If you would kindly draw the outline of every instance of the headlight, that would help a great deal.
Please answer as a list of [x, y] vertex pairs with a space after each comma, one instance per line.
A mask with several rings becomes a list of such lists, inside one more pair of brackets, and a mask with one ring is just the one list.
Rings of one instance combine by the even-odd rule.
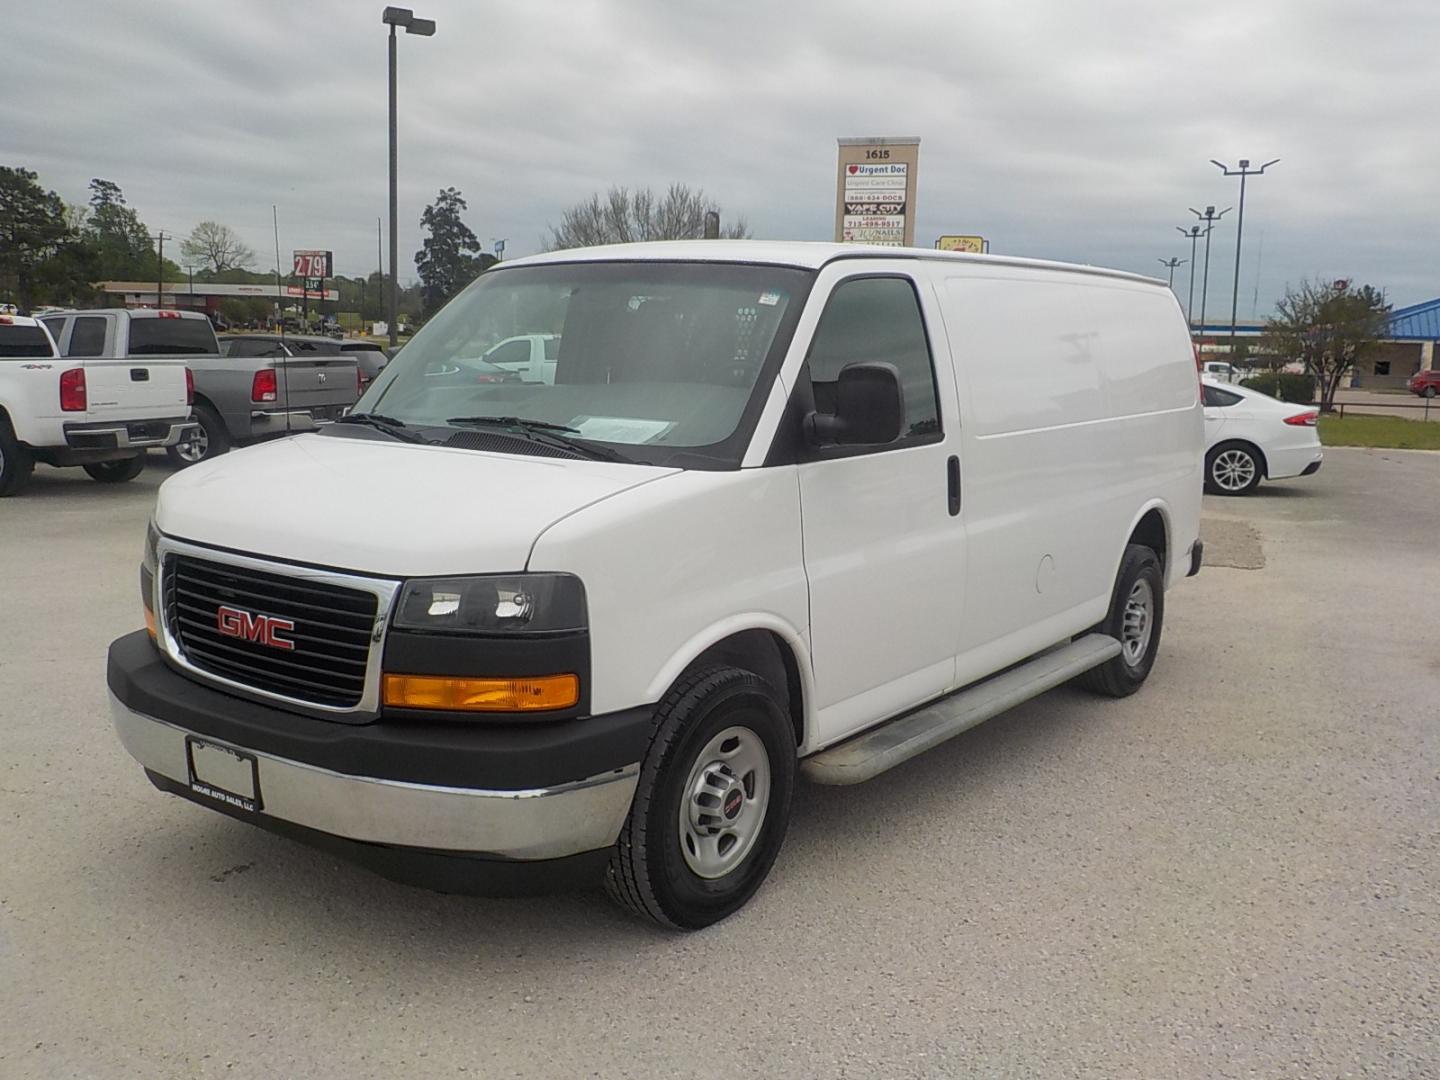
[[158, 567], [158, 557], [157, 553], [159, 534], [152, 518], [147, 524], [142, 560], [142, 566], [154, 574]]
[[404, 584], [393, 621], [396, 629], [479, 634], [537, 634], [584, 630], [588, 621], [583, 585], [577, 577], [568, 574], [538, 573], [528, 574], [411, 580]]
[[140, 589], [146, 627], [152, 639], [158, 639], [158, 629], [155, 614], [154, 588], [158, 565], [158, 556], [157, 551], [159, 535], [152, 519], [147, 525], [146, 535], [142, 556], [142, 562], [140, 578]]

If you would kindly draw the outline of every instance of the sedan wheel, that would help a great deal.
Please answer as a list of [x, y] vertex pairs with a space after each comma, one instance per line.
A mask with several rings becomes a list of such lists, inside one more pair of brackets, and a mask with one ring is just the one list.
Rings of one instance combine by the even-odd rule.
[[1230, 443], [1218, 446], [1207, 455], [1205, 482], [1206, 491], [1214, 494], [1231, 495], [1246, 495], [1259, 484], [1262, 471], [1256, 452], [1246, 444]]

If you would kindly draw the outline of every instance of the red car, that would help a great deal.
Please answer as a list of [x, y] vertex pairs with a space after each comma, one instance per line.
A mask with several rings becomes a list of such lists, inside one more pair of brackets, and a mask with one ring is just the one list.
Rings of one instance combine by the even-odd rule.
[[1433, 370], [1429, 371], [1421, 371], [1410, 378], [1407, 384], [1407, 389], [1416, 395], [1427, 398], [1433, 398], [1440, 394], [1440, 370]]

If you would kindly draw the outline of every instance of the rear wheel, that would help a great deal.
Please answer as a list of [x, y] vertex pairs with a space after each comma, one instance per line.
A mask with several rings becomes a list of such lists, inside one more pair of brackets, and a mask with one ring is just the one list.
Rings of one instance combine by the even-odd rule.
[[713, 667], [685, 676], [657, 706], [653, 739], [642, 768], [630, 815], [621, 833], [606, 876], [607, 891], [618, 903], [636, 914], [667, 927], [690, 930], [709, 926], [741, 908], [762, 884], [778, 854], [786, 832], [795, 773], [796, 747], [791, 721], [768, 683], [753, 673], [732, 667]]
[[1206, 456], [1205, 490], [1212, 494], [1239, 496], [1251, 493], [1260, 482], [1263, 469], [1258, 451], [1251, 444], [1240, 442], [1229, 442], [1216, 445]]
[[195, 404], [193, 412], [197, 425], [185, 439], [166, 450], [167, 456], [172, 463], [180, 467], [195, 464], [226, 452], [231, 446], [219, 415], [206, 404]]
[[34, 460], [29, 452], [15, 437], [8, 420], [0, 412], [0, 498], [17, 494], [28, 481], [33, 469]]
[[1109, 612], [1097, 631], [1113, 637], [1121, 643], [1121, 654], [1078, 677], [1080, 684], [1097, 693], [1118, 698], [1128, 696], [1138, 690], [1150, 673], [1159, 647], [1164, 615], [1164, 578], [1159, 558], [1151, 548], [1131, 543], [1126, 549], [1116, 581]]
[[123, 483], [134, 479], [140, 475], [145, 465], [145, 455], [141, 453], [129, 458], [115, 461], [87, 464], [83, 466], [84, 471], [93, 479], [102, 483]]

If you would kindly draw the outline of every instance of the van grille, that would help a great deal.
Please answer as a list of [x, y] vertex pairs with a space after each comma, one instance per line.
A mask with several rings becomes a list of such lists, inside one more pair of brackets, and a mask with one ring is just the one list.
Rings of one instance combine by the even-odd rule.
[[[164, 601], [166, 623], [188, 662], [198, 669], [267, 693], [330, 707], [355, 707], [364, 694], [371, 635], [377, 612], [377, 597], [368, 592], [179, 555], [166, 558]], [[264, 643], [263, 621], [258, 616], [282, 619], [294, 624], [276, 632], [294, 648]], [[221, 608], [235, 609], [222, 617]]]

